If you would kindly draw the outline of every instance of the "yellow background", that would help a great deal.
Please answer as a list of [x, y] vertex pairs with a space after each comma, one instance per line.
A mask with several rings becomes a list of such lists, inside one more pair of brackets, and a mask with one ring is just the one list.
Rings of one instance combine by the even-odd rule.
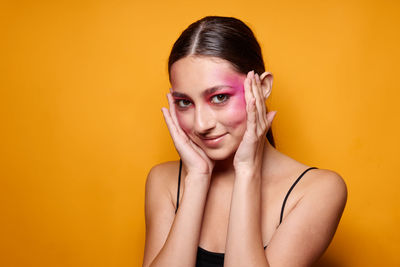
[[400, 266], [399, 203], [399, 122], [400, 3], [396, 1], [204, 1], [0, 1], [0, 107], [1, 111], [0, 208], [0, 266], [140, 266], [144, 247], [144, 186], [147, 173], [153, 164], [178, 158], [159, 109], [167, 104], [165, 95], [168, 91], [167, 60], [173, 42], [190, 23], [207, 15], [233, 16], [241, 19], [252, 28], [261, 44], [267, 67], [275, 76], [269, 108], [278, 111], [273, 127], [278, 149], [292, 157], [309, 165], [335, 170], [343, 176], [349, 188], [348, 203], [335, 238], [318, 266], [333, 267], [376, 266]]

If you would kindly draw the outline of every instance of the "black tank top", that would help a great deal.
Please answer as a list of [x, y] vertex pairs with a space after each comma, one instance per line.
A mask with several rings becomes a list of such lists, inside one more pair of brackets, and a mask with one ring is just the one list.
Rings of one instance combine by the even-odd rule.
[[[223, 267], [224, 261], [224, 253], [212, 252], [204, 249], [199, 246], [198, 248], [196, 262], [196, 267]], [[279, 226], [281, 223], [283, 218], [284, 208], [289, 195], [293, 189], [303, 176], [307, 172], [312, 169], [318, 169], [315, 167], [311, 167], [307, 169], [297, 178], [288, 191], [285, 197], [281, 208]], [[175, 214], [177, 212], [179, 205], [180, 184], [181, 180], [182, 160], [180, 160], [179, 170], [178, 183], [177, 198]], [[263, 247], [266, 249], [267, 245]]]

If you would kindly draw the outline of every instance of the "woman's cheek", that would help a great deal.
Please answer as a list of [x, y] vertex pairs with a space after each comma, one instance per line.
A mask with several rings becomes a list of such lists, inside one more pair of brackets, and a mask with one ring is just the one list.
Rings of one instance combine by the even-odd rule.
[[191, 117], [187, 115], [189, 114], [184, 114], [180, 112], [177, 112], [177, 116], [178, 122], [183, 131], [187, 134], [189, 134], [191, 132], [192, 124], [191, 126], [191, 121], [194, 121], [189, 118]]
[[226, 120], [228, 125], [234, 127], [244, 123], [246, 123], [247, 118], [246, 105], [244, 97], [238, 97], [228, 105], [225, 112], [224, 111], [224, 116]]
[[230, 103], [227, 107], [227, 111], [226, 113], [230, 122], [229, 126], [236, 127], [243, 124], [247, 125], [247, 115], [246, 106], [244, 82], [246, 78], [245, 74], [240, 76], [229, 77], [229, 83], [234, 85], [234, 88], [236, 88], [235, 92], [232, 98]]

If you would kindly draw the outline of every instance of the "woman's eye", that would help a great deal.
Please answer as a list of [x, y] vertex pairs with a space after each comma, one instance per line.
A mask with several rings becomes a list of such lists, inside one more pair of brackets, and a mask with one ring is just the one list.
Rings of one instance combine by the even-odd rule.
[[211, 98], [211, 102], [217, 104], [223, 103], [224, 102], [229, 99], [229, 96], [225, 94], [220, 94], [216, 95]]
[[191, 104], [192, 103], [188, 100], [184, 99], [179, 99], [174, 102], [178, 105], [178, 107], [182, 108], [186, 108], [190, 106]]

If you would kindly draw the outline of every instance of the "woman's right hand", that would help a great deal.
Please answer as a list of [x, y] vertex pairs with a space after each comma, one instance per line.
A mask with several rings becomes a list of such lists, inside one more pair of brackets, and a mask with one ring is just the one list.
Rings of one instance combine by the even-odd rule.
[[181, 158], [183, 163], [186, 168], [188, 174], [195, 175], [206, 176], [210, 179], [215, 162], [209, 158], [203, 150], [190, 139], [180, 126], [176, 115], [175, 104], [171, 94], [168, 92], [167, 97], [169, 105], [169, 110], [164, 107], [162, 109], [163, 115], [169, 131], [174, 143], [175, 147]]

